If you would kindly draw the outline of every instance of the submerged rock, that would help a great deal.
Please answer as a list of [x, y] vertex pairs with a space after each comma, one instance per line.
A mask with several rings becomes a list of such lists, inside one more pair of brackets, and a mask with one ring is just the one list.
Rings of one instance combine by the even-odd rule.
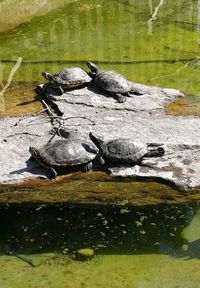
[[95, 255], [94, 250], [89, 248], [83, 248], [85, 249], [80, 249], [72, 254], [71, 256], [70, 254], [70, 258], [76, 260], [82, 261], [91, 260]]

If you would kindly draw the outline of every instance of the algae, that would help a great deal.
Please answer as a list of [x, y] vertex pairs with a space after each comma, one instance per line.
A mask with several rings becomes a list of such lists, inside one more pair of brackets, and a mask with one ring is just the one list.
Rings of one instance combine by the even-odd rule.
[[[128, 76], [136, 77], [137, 81], [141, 80], [146, 81], [147, 76], [155, 76], [163, 70], [164, 74], [167, 74], [168, 66], [156, 64], [158, 71], [155, 71], [155, 67], [148, 66], [149, 75], [145, 69], [135, 69], [129, 65], [121, 65], [120, 62], [130, 62], [130, 60], [138, 61], [153, 60], [158, 61], [163, 59], [168, 60], [180, 58], [195, 58], [199, 50], [198, 43], [198, 34], [195, 29], [192, 31], [188, 31], [173, 24], [173, 20], [165, 19], [165, 12], [168, 13], [170, 7], [171, 13], [167, 16], [176, 19], [177, 11], [172, 2], [168, 3], [159, 19], [155, 23], [155, 27], [152, 37], [145, 37], [147, 32], [146, 22], [150, 15], [147, 4], [131, 6], [131, 16], [120, 2], [116, 4], [112, 1], [95, 1], [95, 5], [88, 1], [77, 1], [48, 13], [44, 16], [38, 16], [33, 18], [31, 22], [20, 26], [15, 29], [5, 33], [1, 33], [1, 60], [15, 59], [15, 55], [23, 56], [24, 60], [32, 61], [59, 60], [78, 61], [85, 61], [89, 59], [101, 61], [110, 61], [112, 67], [112, 62], [118, 61], [117, 70], [124, 73]], [[189, 5], [185, 5], [185, 7], [179, 10], [182, 17], [189, 17], [188, 10]], [[190, 13], [194, 13], [192, 21], [196, 21], [196, 10]], [[88, 11], [83, 9], [84, 5], [93, 8]], [[172, 65], [171, 69], [175, 70], [177, 68]], [[141, 12], [145, 15], [141, 19]], [[24, 77], [30, 76], [22, 73]], [[35, 80], [38, 80], [38, 75], [36, 75]], [[16, 43], [18, 48], [16, 54]], [[118, 33], [114, 32], [118, 29]], [[154, 73], [150, 72], [154, 69]], [[165, 36], [163, 39], [163, 32]]]
[[185, 239], [189, 241], [187, 242], [192, 242], [200, 239], [200, 228], [199, 224], [200, 218], [200, 211], [198, 211], [194, 216], [189, 226], [188, 226], [184, 229], [182, 234]]
[[[180, 253], [188, 243], [182, 235], [185, 228], [194, 224], [190, 221], [198, 211], [198, 205], [193, 206], [183, 205], [162, 205], [127, 209], [126, 213], [120, 209], [115, 207], [103, 209], [98, 208], [94, 209], [80, 208], [73, 206], [58, 205], [57, 207], [37, 206], [33, 208], [7, 207], [0, 209], [0, 215], [3, 222], [7, 218], [6, 224], [1, 227], [0, 245], [8, 244], [22, 255], [34, 263], [36, 267], [31, 266], [15, 257], [3, 254], [0, 256], [1, 272], [0, 283], [1, 287], [47, 287], [100, 287], [104, 286], [109, 287], [177, 287], [187, 285], [187, 287], [198, 287], [199, 277], [199, 258], [198, 247], [192, 252], [187, 250], [184, 255]], [[93, 247], [96, 256], [91, 260], [84, 262], [75, 261], [69, 258], [70, 251], [75, 251], [84, 247]], [[185, 262], [186, 256], [192, 256], [189, 260]], [[34, 240], [29, 242], [25, 241], [29, 237]]]
[[110, 176], [104, 173], [93, 172], [95, 173], [80, 173], [56, 177], [59, 179], [54, 181], [41, 179], [31, 181], [27, 181], [21, 184], [0, 185], [0, 205], [5, 205], [5, 203], [12, 205], [31, 206], [35, 203], [46, 204], [53, 204], [64, 203], [80, 205], [88, 205], [105, 206], [109, 205], [126, 206], [156, 205], [162, 203], [169, 203], [173, 204], [184, 203], [192, 203], [200, 200], [199, 189], [187, 193], [187, 192], [180, 191], [175, 187], [153, 181], [119, 180], [112, 180]]
[[17, 26], [21, 23], [25, 23], [31, 20], [33, 16], [39, 15], [43, 15], [47, 13], [47, 12], [60, 6], [62, 6], [66, 3], [70, 2], [70, 0], [57, 0], [56, 2], [51, 0], [47, 1], [41, 1], [35, 0], [28, 3], [27, 1], [21, 0], [13, 0], [12, 2], [8, 0], [1, 0], [0, 3], [0, 32], [11, 29], [16, 26]]
[[[14, 77], [14, 81], [21, 81], [30, 82], [34, 81], [43, 82], [41, 71], [45, 70], [54, 73], [66, 66], [79, 66], [86, 69], [85, 61], [89, 60], [98, 61], [101, 68], [114, 69], [122, 73], [132, 81], [164, 87], [173, 87], [191, 94], [198, 94], [199, 44], [199, 38], [197, 8], [196, 2], [180, 1], [177, 5], [176, 1], [168, 1], [161, 7], [157, 18], [153, 23], [152, 35], [148, 35], [147, 21], [151, 16], [150, 8], [145, 0], [138, 3], [134, 1], [108, 1], [98, 0], [94, 2], [85, 0], [66, 3], [61, 7], [56, 8], [50, 11], [43, 7], [47, 14], [35, 16], [29, 21], [5, 32], [0, 32], [0, 80], [6, 81], [15, 60], [19, 57], [23, 57], [22, 65]], [[26, 99], [30, 99], [29, 92]], [[189, 30], [187, 24], [191, 23]], [[39, 109], [36, 105], [34, 109]]]
[[0, 103], [0, 116], [4, 117], [9, 115], [16, 116], [32, 113], [39, 111], [43, 109], [43, 107], [36, 94], [35, 89], [37, 82], [32, 82], [12, 81], [12, 83], [5, 92], [4, 97], [0, 97], [1, 102]]
[[176, 100], [175, 102], [168, 105], [165, 110], [169, 114], [176, 116], [180, 115], [187, 116], [191, 115], [195, 116], [199, 116], [200, 114], [200, 97], [199, 97], [192, 95], [191, 96], [187, 96], [184, 98]]
[[199, 287], [199, 260], [184, 261], [180, 259], [174, 259], [168, 256], [151, 254], [153, 255], [123, 255], [125, 256], [113, 255], [109, 256], [107, 255], [90, 262], [80, 264], [77, 262], [73, 262], [67, 265], [52, 262], [52, 265], [43, 265], [38, 268], [30, 268], [14, 259], [9, 259], [8, 256], [0, 256], [1, 272], [3, 276], [0, 280], [0, 284], [2, 288], [16, 288], [35, 287], [47, 288], [45, 287], [62, 288], [69, 287], [74, 288], [78, 288], [82, 287], [93, 288], [105, 286], [109, 288], [119, 288], [124, 287], [136, 288], [141, 287], [148, 288], [152, 287], [157, 288], [164, 287], [169, 288], [186, 286], [192, 288]]

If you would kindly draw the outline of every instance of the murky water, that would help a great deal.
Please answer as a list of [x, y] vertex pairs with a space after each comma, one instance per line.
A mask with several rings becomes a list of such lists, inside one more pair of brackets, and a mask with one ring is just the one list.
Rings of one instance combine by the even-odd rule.
[[[199, 226], [200, 214], [199, 205], [162, 205], [143, 207], [110, 207], [104, 208], [87, 207], [89, 208], [62, 205], [54, 206], [41, 205], [33, 207], [2, 207], [0, 211], [1, 227], [0, 240], [1, 254], [0, 258], [1, 268], [0, 287], [44, 287], [101, 287], [105, 285], [109, 287], [180, 287], [184, 285], [188, 287], [199, 287], [200, 230]], [[70, 258], [74, 251], [85, 248], [94, 249], [95, 257], [85, 262], [76, 261]]]
[[[184, 91], [189, 94], [199, 95], [199, 50], [200, 36], [198, 2], [193, 0], [165, 1], [160, 6], [156, 15], [152, 21], [152, 15], [159, 3], [159, 0], [145, 0], [139, 1], [135, 0], [109, 1], [98, 0], [94, 1], [63, 1], [63, 5], [58, 1], [58, 9], [49, 0], [49, 6], [37, 0], [33, 1], [32, 5], [26, 2], [27, 9], [23, 0], [17, 0], [13, 2], [13, 9], [10, 9], [9, 0], [0, 1], [1, 32], [0, 37], [0, 83], [2, 87], [8, 79], [14, 65], [19, 57], [23, 58], [21, 65], [15, 73], [13, 80], [14, 89], [17, 81], [22, 81], [22, 91], [24, 81], [30, 83], [34, 81], [43, 82], [41, 71], [56, 72], [66, 66], [76, 65], [86, 69], [85, 61], [90, 60], [98, 62], [101, 68], [110, 69], [115, 69], [127, 76], [130, 80], [152, 85], [167, 87], [174, 87]], [[33, 94], [31, 86], [25, 86], [27, 102], [22, 99], [7, 89], [1, 100], [0, 110], [2, 115], [16, 113], [15, 106], [22, 113], [39, 109], [38, 103], [31, 102]], [[187, 100], [188, 105], [178, 105], [172, 109], [177, 111], [181, 107], [181, 112], [198, 114], [199, 110], [199, 98], [195, 97], [193, 101]], [[16, 26], [8, 31], [7, 22]], [[20, 6], [18, 17], [14, 12]], [[5, 10], [6, 4], [9, 9]]]
[[[200, 115], [199, 91], [200, 23], [199, 1], [187, 0], [168, 1], [144, 0], [125, 0], [57, 1], [57, 8], [51, 0], [46, 7], [44, 1], [32, 1], [32, 6], [23, 0], [16, 0], [11, 3], [7, 0], [1, 0], [0, 5], [1, 31], [0, 36], [0, 86], [3, 90], [17, 62], [20, 64], [13, 76], [11, 84], [0, 99], [0, 115], [13, 114], [22, 114], [42, 109], [33, 91], [38, 82], [43, 82], [41, 71], [56, 72], [66, 66], [76, 65], [86, 69], [86, 60], [92, 60], [98, 63], [101, 68], [114, 69], [122, 73], [130, 80], [152, 85], [177, 88], [195, 96], [189, 96], [170, 108], [171, 113], [193, 114]], [[198, 205], [171, 206], [163, 205], [152, 207], [128, 207], [101, 209], [82, 208], [60, 206], [56, 207], [34, 207], [30, 208], [2, 207], [0, 211], [1, 230], [0, 239], [2, 255], [0, 259], [0, 288], [25, 287], [118, 287], [145, 288], [170, 287], [187, 287], [198, 288], [200, 277], [200, 246], [200, 218]], [[82, 263], [71, 259], [67, 255], [80, 248], [93, 248], [97, 257]], [[12, 254], [21, 255], [34, 263], [34, 268]], [[152, 19], [154, 12], [158, 6], [157, 15]], [[24, 59], [19, 63], [19, 56]]]

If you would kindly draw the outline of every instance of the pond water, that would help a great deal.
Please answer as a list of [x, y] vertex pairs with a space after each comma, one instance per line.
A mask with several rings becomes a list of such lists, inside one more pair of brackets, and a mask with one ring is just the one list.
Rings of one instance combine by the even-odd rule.
[[[16, 115], [41, 110], [41, 104], [34, 99], [35, 94], [34, 89], [39, 82], [44, 82], [40, 71], [56, 72], [66, 66], [76, 65], [86, 69], [86, 60], [92, 60], [105, 69], [114, 69], [122, 73], [130, 80], [150, 85], [175, 88], [185, 91], [189, 96], [168, 108], [169, 112], [175, 114], [200, 114], [199, 88], [200, 24], [200, 3], [196, 0], [159, 1], [153, 0], [127, 0], [55, 1], [42, 1], [36, 0], [31, 2], [20, 0], [0, 0], [0, 88], [5, 86], [17, 62], [19, 67], [14, 74], [10, 86], [0, 98], [0, 115]], [[184, 205], [175, 206], [161, 205], [162, 206], [93, 208], [59, 206], [49, 207], [41, 206], [25, 208], [3, 206], [0, 211], [1, 226], [0, 241], [2, 254], [0, 258], [0, 288], [25, 287], [64, 287], [112, 287], [151, 288], [164, 287], [168, 288], [189, 287], [196, 288], [200, 287], [200, 228], [200, 214], [198, 206]], [[91, 261], [81, 262], [73, 260], [67, 255], [81, 248], [93, 248], [96, 256]], [[19, 259], [19, 255], [29, 263]], [[36, 267], [29, 266], [31, 261]]]
[[[183, 287], [199, 287], [200, 249], [200, 210], [198, 205], [162, 205], [139, 207], [81, 207], [61, 205], [53, 206], [40, 205], [33, 207], [1, 207], [0, 212], [1, 225], [0, 242], [1, 251], [0, 262], [1, 268], [0, 287], [104, 287]], [[93, 249], [95, 253], [95, 258], [83, 262], [75, 260], [70, 257], [75, 251], [85, 248]]]
[[[57, 1], [57, 9], [54, 1], [44, 1], [34, 0], [29, 4], [23, 0], [15, 0], [12, 4], [13, 8], [8, 0], [0, 1], [0, 48], [0, 84], [3, 88], [17, 60], [22, 56], [22, 63], [14, 75], [12, 84], [1, 99], [0, 111], [1, 115], [26, 113], [41, 109], [39, 102], [33, 101], [35, 82], [44, 82], [40, 71], [48, 71], [54, 73], [67, 66], [76, 65], [86, 69], [86, 60], [92, 60], [99, 64], [100, 68], [114, 69], [122, 73], [130, 80], [164, 87], [173, 87], [184, 91], [189, 94], [199, 95], [199, 49], [200, 37], [198, 1], [192, 0], [167, 1], [149, 0], [120, 0], [72, 1], [68, 0], [62, 1]], [[190, 97], [172, 107], [172, 113], [190, 113], [199, 114], [199, 97]], [[156, 9], [163, 1], [152, 21], [152, 15]]]

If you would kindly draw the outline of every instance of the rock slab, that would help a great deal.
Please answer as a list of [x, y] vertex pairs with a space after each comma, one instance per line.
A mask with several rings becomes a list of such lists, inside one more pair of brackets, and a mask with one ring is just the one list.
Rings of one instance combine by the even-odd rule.
[[130, 138], [140, 142], [147, 143], [153, 142], [162, 144], [165, 150], [165, 155], [161, 158], [152, 158], [144, 159], [141, 165], [128, 166], [122, 165], [114, 167], [112, 166], [106, 167], [113, 179], [118, 178], [137, 180], [151, 180], [173, 185], [182, 191], [190, 191], [200, 188], [200, 118], [191, 116], [185, 117], [175, 117], [166, 114], [164, 109], [166, 104], [172, 102], [178, 97], [182, 97], [185, 95], [178, 90], [147, 86], [143, 85], [144, 95], [128, 97], [126, 103], [117, 103], [114, 98], [91, 86], [66, 92], [61, 97], [58, 93], [49, 87], [45, 92], [44, 103], [48, 103], [48, 108], [49, 116], [46, 112], [20, 117], [8, 117], [0, 119], [0, 146], [1, 150], [0, 159], [0, 183], [5, 185], [10, 184], [22, 183], [23, 181], [38, 178], [48, 178], [49, 174], [48, 170], [38, 165], [38, 163], [30, 158], [29, 147], [31, 146], [40, 147], [48, 141], [53, 141], [61, 137], [57, 135], [53, 137], [52, 128], [62, 126], [63, 131], [76, 131], [79, 135], [85, 139], [89, 137], [89, 132], [94, 132], [106, 140], [114, 139], [119, 137]]

